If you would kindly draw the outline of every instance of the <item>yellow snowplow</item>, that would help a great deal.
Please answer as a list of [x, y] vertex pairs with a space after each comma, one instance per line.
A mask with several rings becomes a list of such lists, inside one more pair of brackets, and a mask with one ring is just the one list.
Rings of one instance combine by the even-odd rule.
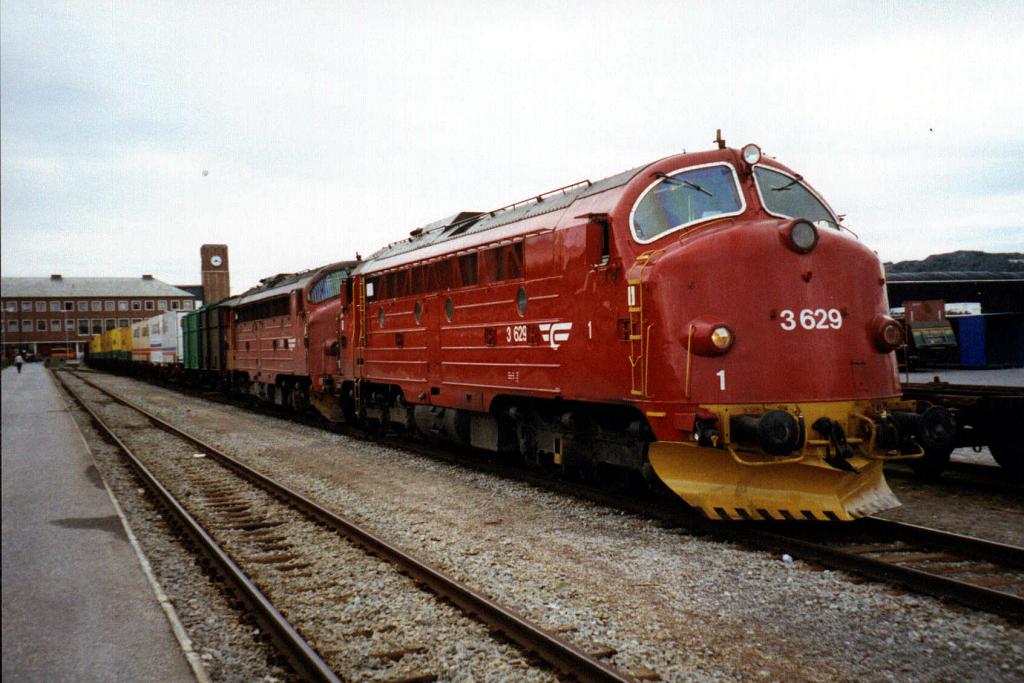
[[932, 408], [918, 414], [913, 405], [900, 402], [874, 403], [858, 401], [803, 404], [703, 406], [702, 415], [709, 416], [695, 429], [693, 441], [657, 441], [648, 446], [648, 459], [654, 471], [667, 487], [711, 519], [746, 520], [797, 520], [848, 521], [899, 506], [883, 475], [884, 460], [916, 458], [924, 452], [921, 444], [952, 437], [955, 427], [947, 412]]
[[648, 456], [655, 473], [671, 490], [711, 519], [772, 519], [776, 520], [797, 519], [847, 521], [898, 506], [899, 502], [891, 492], [882, 474], [883, 462], [854, 457], [848, 462], [860, 472], [840, 471], [818, 459], [760, 466], [740, 463], [727, 452], [716, 448], [704, 448], [688, 442], [655, 442], [649, 446]]

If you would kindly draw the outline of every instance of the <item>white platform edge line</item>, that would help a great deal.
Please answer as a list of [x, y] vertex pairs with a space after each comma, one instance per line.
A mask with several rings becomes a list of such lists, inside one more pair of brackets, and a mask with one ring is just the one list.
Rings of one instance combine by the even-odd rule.
[[[116, 498], [96, 462], [94, 454], [78, 424], [72, 416], [77, 432], [88, 453], [127, 535], [129, 541], [135, 552], [144, 573], [172, 629], [174, 635], [192, 671], [197, 683], [211, 683], [209, 676], [172, 603], [163, 590], [150, 564]], [[62, 401], [66, 401], [54, 376], [54, 371], [48, 369], [50, 379]], [[70, 410], [65, 402], [65, 410], [70, 414]]]

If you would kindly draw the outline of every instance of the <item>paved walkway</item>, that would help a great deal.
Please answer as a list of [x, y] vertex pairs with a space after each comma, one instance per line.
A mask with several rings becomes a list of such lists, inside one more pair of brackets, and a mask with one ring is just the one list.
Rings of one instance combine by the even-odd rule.
[[[910, 382], [931, 382], [936, 375], [943, 381], [955, 384], [990, 385], [1024, 387], [1024, 368], [1015, 368], [1011, 369], [987, 370], [926, 370], [910, 373]], [[905, 374], [900, 372], [901, 381], [905, 380]]]
[[2, 371], [2, 674], [4, 681], [194, 681], [192, 673], [122, 525], [77, 428], [41, 363], [30, 363], [18, 375], [13, 367]]

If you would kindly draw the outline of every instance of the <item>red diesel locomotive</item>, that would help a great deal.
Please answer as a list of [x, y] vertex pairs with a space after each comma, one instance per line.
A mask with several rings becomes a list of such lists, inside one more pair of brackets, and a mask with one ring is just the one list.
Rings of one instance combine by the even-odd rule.
[[902, 342], [899, 325], [888, 316], [884, 274], [877, 256], [844, 228], [831, 208], [799, 175], [749, 145], [738, 151], [720, 145], [718, 150], [672, 156], [597, 182], [580, 182], [495, 211], [459, 213], [423, 227], [362, 261], [339, 282], [339, 296], [311, 310], [304, 323], [311, 401], [328, 418], [390, 423], [427, 436], [578, 470], [628, 468], [656, 476], [690, 504], [714, 519], [848, 519], [898, 505], [882, 478], [883, 460], [916, 456], [951, 439], [955, 426], [945, 409], [901, 402], [894, 349]]
[[[265, 279], [257, 286], [216, 306], [196, 313], [202, 348], [197, 355], [202, 358], [206, 348], [217, 349], [224, 338], [228, 349], [227, 376], [232, 391], [255, 396], [264, 401], [286, 406], [301, 412], [309, 407], [311, 374], [323, 374], [326, 370], [316, 362], [323, 359], [323, 353], [310, 353], [308, 322], [310, 318], [316, 319], [320, 308], [328, 305], [337, 315], [337, 301], [341, 285], [358, 262], [340, 262], [298, 273], [276, 275]], [[214, 363], [204, 360], [196, 365], [208, 369]], [[217, 315], [223, 309], [229, 310], [231, 315]]]
[[242, 295], [206, 307], [185, 318], [185, 379], [210, 383], [301, 411], [311, 405], [330, 420], [372, 424], [500, 453], [588, 475], [632, 470], [663, 484], [713, 519], [851, 519], [897, 505], [882, 476], [882, 461], [951, 448], [956, 427], [947, 409], [920, 401], [901, 401], [894, 350], [902, 343], [900, 326], [888, 316], [884, 273], [877, 257], [844, 228], [831, 208], [799, 175], [749, 145], [738, 151], [721, 146], [715, 151], [675, 155], [597, 182], [584, 181], [490, 212], [462, 212], [418, 229], [363, 261], [341, 262], [299, 273], [273, 276]]

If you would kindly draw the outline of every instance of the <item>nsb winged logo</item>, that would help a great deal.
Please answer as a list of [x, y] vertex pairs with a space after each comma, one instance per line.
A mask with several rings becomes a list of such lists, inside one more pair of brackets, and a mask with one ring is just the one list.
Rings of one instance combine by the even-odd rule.
[[544, 342], [549, 344], [553, 350], [557, 350], [561, 343], [568, 341], [572, 327], [572, 322], [561, 322], [557, 323], [542, 323], [538, 325]]

